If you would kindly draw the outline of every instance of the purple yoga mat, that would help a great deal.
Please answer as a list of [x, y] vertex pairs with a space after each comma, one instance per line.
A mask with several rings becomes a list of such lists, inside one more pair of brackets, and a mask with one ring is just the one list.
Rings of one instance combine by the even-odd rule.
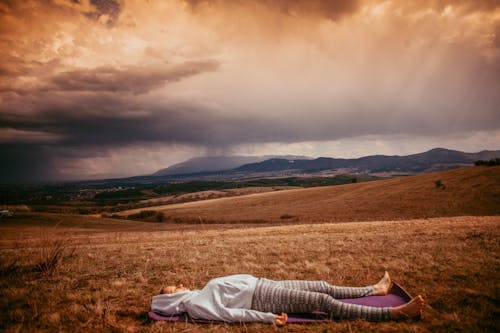
[[[412, 299], [409, 293], [404, 290], [401, 286], [394, 282], [392, 287], [388, 294], [384, 296], [369, 296], [351, 299], [341, 299], [340, 301], [347, 303], [377, 307], [395, 307], [406, 303]], [[314, 313], [298, 314], [288, 314], [288, 319], [287, 323], [304, 323], [325, 322], [329, 321], [326, 317], [326, 313], [320, 312], [312, 312]], [[213, 323], [214, 321], [199, 319], [192, 319], [186, 314], [182, 314], [174, 316], [166, 316], [153, 312], [149, 312], [148, 314], [151, 319], [166, 321], [178, 321], [198, 323]]]

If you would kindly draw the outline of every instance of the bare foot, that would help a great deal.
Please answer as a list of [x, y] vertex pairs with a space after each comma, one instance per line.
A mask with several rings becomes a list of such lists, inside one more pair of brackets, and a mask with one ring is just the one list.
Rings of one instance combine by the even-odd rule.
[[384, 296], [382, 295], [387, 295], [392, 286], [392, 282], [388, 272], [386, 270], [385, 273], [383, 277], [377, 284], [373, 285], [375, 295]]
[[421, 316], [424, 303], [424, 300], [421, 295], [418, 295], [409, 302], [400, 306], [392, 308], [392, 318], [396, 320], [413, 318]]

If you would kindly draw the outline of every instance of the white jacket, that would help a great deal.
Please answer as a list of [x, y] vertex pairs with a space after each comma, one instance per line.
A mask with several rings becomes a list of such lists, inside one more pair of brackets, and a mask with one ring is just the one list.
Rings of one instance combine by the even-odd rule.
[[163, 315], [174, 315], [186, 312], [194, 319], [203, 319], [230, 322], [260, 322], [273, 323], [276, 315], [269, 312], [263, 312], [251, 310], [252, 298], [258, 279], [250, 275], [242, 274], [216, 278], [208, 282], [205, 287], [201, 290], [180, 292], [171, 294], [163, 294], [153, 297], [152, 306], [152, 311], [156, 312]]

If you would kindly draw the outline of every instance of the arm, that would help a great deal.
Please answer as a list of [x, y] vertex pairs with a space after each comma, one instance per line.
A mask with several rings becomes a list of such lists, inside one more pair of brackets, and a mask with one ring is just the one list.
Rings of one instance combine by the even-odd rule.
[[230, 308], [219, 306], [215, 309], [208, 308], [204, 306], [199, 306], [196, 304], [191, 304], [191, 306], [188, 310], [189, 314], [194, 318], [231, 322], [255, 322], [274, 323], [279, 324], [275, 321], [278, 316], [270, 312], [263, 312], [252, 310], [237, 308]]
[[243, 309], [239, 309], [223, 308], [220, 314], [224, 321], [233, 322], [257, 322], [274, 323], [278, 315], [268, 312], [262, 312], [254, 310]]

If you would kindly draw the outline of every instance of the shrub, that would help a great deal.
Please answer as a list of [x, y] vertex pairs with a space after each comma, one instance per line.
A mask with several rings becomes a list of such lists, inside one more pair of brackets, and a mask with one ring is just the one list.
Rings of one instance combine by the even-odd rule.
[[65, 248], [64, 241], [61, 239], [56, 239], [50, 243], [40, 249], [40, 258], [34, 267], [35, 271], [46, 273], [50, 275], [54, 273], [58, 267], [62, 259]]
[[156, 215], [157, 212], [153, 210], [143, 210], [138, 213], [129, 215], [128, 214], [127, 219], [146, 219]]
[[156, 213], [156, 218], [157, 222], [163, 222], [165, 217], [164, 213], [161, 211], [160, 211]]
[[69, 238], [63, 233], [57, 233], [58, 223], [51, 233], [47, 234], [41, 246], [33, 268], [36, 271], [49, 275], [54, 274], [58, 269], [63, 259], [73, 255], [75, 251], [75, 247], [71, 248], [69, 246]]
[[475, 162], [475, 165], [478, 166], [493, 166], [500, 165], [500, 158], [493, 158], [487, 161], [483, 160], [479, 160]]

